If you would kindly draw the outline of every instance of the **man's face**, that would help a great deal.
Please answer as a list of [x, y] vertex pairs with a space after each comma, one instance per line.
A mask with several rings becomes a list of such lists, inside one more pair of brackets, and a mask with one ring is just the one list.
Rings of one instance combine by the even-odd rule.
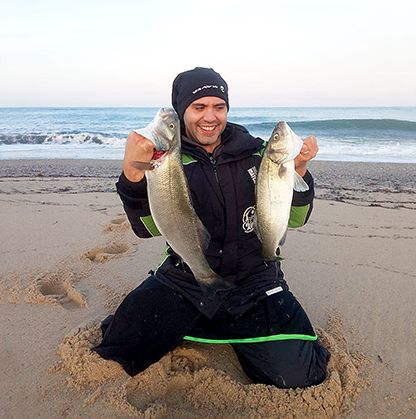
[[186, 131], [186, 135], [191, 139], [203, 146], [206, 151], [212, 152], [221, 141], [221, 135], [226, 126], [227, 120], [227, 107], [225, 101], [217, 97], [209, 96], [198, 99], [191, 103], [186, 109], [184, 115], [184, 120]]

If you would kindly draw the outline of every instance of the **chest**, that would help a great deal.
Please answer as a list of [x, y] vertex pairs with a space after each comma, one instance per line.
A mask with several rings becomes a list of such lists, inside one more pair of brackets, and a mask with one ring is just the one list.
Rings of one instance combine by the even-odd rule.
[[229, 162], [217, 162], [213, 159], [209, 164], [197, 162], [184, 167], [190, 189], [193, 205], [198, 216], [213, 236], [219, 236], [224, 229], [232, 225], [240, 225], [239, 229], [244, 230], [244, 226], [252, 225], [248, 222], [254, 217], [255, 199], [255, 185], [261, 158], [259, 155], [252, 155], [243, 159]]

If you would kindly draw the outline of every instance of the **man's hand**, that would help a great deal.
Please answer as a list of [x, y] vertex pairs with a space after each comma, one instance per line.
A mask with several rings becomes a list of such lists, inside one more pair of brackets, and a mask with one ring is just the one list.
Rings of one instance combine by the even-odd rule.
[[138, 161], [147, 163], [151, 161], [154, 151], [154, 144], [150, 140], [135, 132], [131, 132], [126, 140], [124, 157], [123, 166], [123, 171], [128, 180], [133, 182], [137, 182], [141, 180], [144, 176], [145, 172], [136, 168], [132, 167], [130, 163], [133, 161]]
[[307, 162], [312, 159], [317, 155], [319, 148], [317, 144], [317, 140], [316, 137], [311, 135], [307, 137], [303, 140], [303, 145], [299, 154], [294, 160], [295, 164], [295, 169], [298, 174], [302, 176], [306, 175], [307, 166]]

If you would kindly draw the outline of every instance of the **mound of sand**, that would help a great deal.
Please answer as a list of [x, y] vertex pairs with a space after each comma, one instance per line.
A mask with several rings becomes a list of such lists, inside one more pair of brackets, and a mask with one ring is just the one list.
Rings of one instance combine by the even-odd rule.
[[366, 386], [368, 381], [365, 377], [366, 361], [363, 355], [349, 352], [342, 331], [342, 323], [337, 318], [331, 318], [325, 331], [318, 329], [318, 333], [322, 341], [331, 351], [328, 378], [320, 385], [305, 389], [286, 390], [262, 384], [252, 384], [242, 371], [231, 347], [227, 345], [207, 345], [191, 343], [185, 343], [168, 354], [159, 361], [137, 376], [129, 377], [116, 362], [104, 360], [89, 349], [100, 341], [101, 334], [98, 321], [79, 328], [67, 336], [57, 349], [62, 361], [55, 369], [68, 373], [68, 384], [79, 389], [93, 389], [93, 393], [86, 399], [85, 403], [102, 402], [131, 416], [146, 417], [181, 417], [185, 418], [206, 417], [210, 418], [227, 417], [240, 417], [331, 418], [351, 410], [356, 397]]

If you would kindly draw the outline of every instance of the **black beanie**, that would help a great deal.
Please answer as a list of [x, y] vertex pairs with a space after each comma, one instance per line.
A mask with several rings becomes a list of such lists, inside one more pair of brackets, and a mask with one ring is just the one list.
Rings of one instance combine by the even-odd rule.
[[195, 69], [180, 73], [174, 80], [172, 88], [172, 104], [180, 119], [183, 120], [183, 116], [186, 109], [191, 103], [200, 98], [208, 96], [214, 96], [223, 99], [226, 103], [228, 110], [229, 108], [228, 95], [228, 85], [218, 72], [216, 72], [211, 68], [196, 67]]

